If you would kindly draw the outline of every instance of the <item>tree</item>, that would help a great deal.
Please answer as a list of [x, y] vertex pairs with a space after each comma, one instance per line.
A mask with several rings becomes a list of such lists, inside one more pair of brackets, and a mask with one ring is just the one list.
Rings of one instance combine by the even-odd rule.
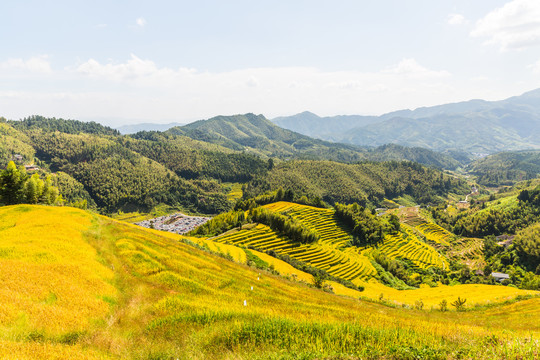
[[7, 166], [5, 170], [0, 173], [0, 201], [6, 205], [10, 205], [19, 203], [21, 201], [22, 189], [24, 181], [26, 177], [26, 173], [23, 169], [19, 170], [13, 161], [10, 161]]
[[33, 204], [37, 204], [40, 200], [43, 194], [44, 188], [44, 182], [40, 179], [39, 174], [35, 173], [23, 184], [23, 194], [25, 203]]
[[391, 228], [391, 232], [396, 233], [398, 233], [400, 229], [400, 224], [399, 219], [396, 215], [392, 214], [391, 214], [389, 219], [389, 223]]
[[312, 275], [313, 278], [312, 279], [313, 285], [317, 288], [321, 289], [323, 288], [325, 283], [326, 277], [324, 274], [320, 273], [317, 273]]

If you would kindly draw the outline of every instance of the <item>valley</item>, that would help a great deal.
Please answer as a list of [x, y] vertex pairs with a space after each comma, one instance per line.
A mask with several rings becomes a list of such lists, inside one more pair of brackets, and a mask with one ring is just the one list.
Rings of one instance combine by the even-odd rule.
[[540, 209], [536, 151], [507, 152], [491, 155], [472, 163], [428, 150], [391, 145], [370, 149], [315, 140], [277, 127], [263, 117], [250, 114], [227, 117], [218, 117], [189, 126], [125, 135], [98, 124], [35, 116], [21, 121], [1, 120], [0, 153], [5, 169], [0, 172], [0, 257], [5, 284], [0, 294], [5, 305], [0, 316], [0, 349], [3, 354], [20, 359], [101, 358], [138, 359], [210, 358], [276, 358], [290, 359], [345, 358], [437, 359], [456, 358], [534, 358], [538, 352], [536, 316], [540, 315], [539, 237]]

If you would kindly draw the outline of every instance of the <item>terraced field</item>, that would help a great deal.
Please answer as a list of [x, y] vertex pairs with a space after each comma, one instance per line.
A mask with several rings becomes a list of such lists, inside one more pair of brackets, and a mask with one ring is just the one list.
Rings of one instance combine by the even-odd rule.
[[455, 236], [449, 232], [438, 225], [433, 223], [425, 222], [414, 227], [417, 230], [429, 240], [449, 247], [451, 239]]
[[283, 201], [265, 205], [264, 207], [276, 212], [285, 213], [291, 216], [305, 226], [316, 230], [316, 232], [320, 235], [322, 243], [330, 244], [343, 247], [351, 240], [351, 236], [347, 232], [343, 225], [338, 222], [334, 215], [334, 211], [330, 209], [324, 209], [293, 203]]
[[253, 228], [230, 232], [212, 239], [215, 242], [240, 246], [251, 246], [261, 250], [273, 250], [278, 253], [289, 256], [315, 267], [325, 270], [330, 274], [347, 280], [360, 279], [368, 279], [376, 274], [376, 270], [371, 264], [368, 258], [358, 253], [353, 253], [341, 250], [329, 240], [321, 238], [317, 243], [311, 244], [305, 244], [295, 243], [284, 238], [267, 226], [259, 224]]
[[435, 267], [439, 267], [443, 269], [448, 269], [448, 261], [442, 256], [431, 246], [421, 241], [411, 232], [406, 232], [406, 234], [394, 235], [387, 235], [382, 245], [377, 248], [391, 258], [401, 258], [410, 260], [417, 266], [421, 268]]
[[[0, 208], [0, 276], [2, 283], [0, 300], [0, 359], [79, 359], [311, 359], [537, 359], [540, 351], [539, 298], [462, 312], [436, 310], [440, 300], [454, 301], [459, 296], [468, 298], [467, 306], [490, 301], [502, 301], [521, 295], [535, 295], [539, 293], [502, 286], [478, 285], [461, 285], [401, 291], [370, 282], [363, 293], [344, 288], [351, 297], [335, 295], [215, 256], [185, 243], [180, 235], [142, 228], [78, 209], [20, 205]], [[269, 256], [264, 258], [286, 274], [297, 271]], [[385, 306], [374, 301], [363, 301], [359, 296], [378, 300], [382, 293], [386, 302], [396, 302], [396, 307]], [[423, 311], [411, 307], [418, 299], [426, 303]], [[218, 243], [215, 249], [226, 253], [233, 249]], [[251, 232], [268, 232], [264, 227], [252, 227]], [[297, 273], [299, 279], [309, 280], [309, 275]]]

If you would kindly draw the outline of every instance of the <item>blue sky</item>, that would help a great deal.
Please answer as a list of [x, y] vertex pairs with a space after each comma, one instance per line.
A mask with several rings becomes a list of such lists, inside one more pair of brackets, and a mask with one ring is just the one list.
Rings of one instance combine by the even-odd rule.
[[29, 1], [0, 2], [0, 45], [0, 115], [15, 120], [32, 114], [100, 121], [113, 125], [135, 122], [185, 122], [214, 116], [250, 112], [261, 113], [270, 118], [308, 110], [321, 115], [354, 114], [380, 114], [403, 108], [413, 108], [478, 98], [495, 100], [517, 95], [540, 86], [540, 0], [417, 1], [295, 1]]

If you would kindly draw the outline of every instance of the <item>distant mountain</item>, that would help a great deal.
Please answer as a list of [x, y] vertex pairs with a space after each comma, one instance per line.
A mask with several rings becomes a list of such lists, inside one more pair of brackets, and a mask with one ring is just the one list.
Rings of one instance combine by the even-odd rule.
[[187, 136], [194, 139], [212, 143], [235, 150], [247, 151], [267, 156], [284, 158], [299, 157], [314, 159], [328, 159], [349, 162], [359, 161], [363, 160], [365, 150], [353, 145], [337, 144], [312, 138], [280, 127], [274, 124], [262, 115], [247, 114], [231, 116], [219, 116], [206, 120], [197, 121], [181, 127], [170, 128], [167, 133]]
[[202, 120], [180, 127], [171, 128], [167, 133], [187, 136], [194, 139], [212, 143], [235, 150], [245, 151], [272, 157], [305, 159], [330, 160], [345, 162], [374, 161], [405, 160], [418, 162], [422, 164], [441, 168], [454, 169], [461, 164], [450, 156], [426, 149], [405, 147], [396, 145], [386, 146], [370, 149], [339, 143], [334, 143], [312, 138], [286, 129], [281, 128], [261, 115], [246, 114], [231, 116], [220, 116], [207, 120]]
[[180, 126], [184, 125], [183, 123], [173, 122], [174, 123], [162, 124], [148, 123], [144, 123], [125, 125], [120, 126], [116, 128], [121, 134], [132, 134], [143, 131], [165, 131], [171, 128], [176, 126]]
[[280, 117], [272, 119], [272, 122], [281, 127], [287, 129], [306, 135], [317, 138], [331, 137], [337, 128], [341, 131], [346, 131], [353, 128], [363, 126], [382, 121], [382, 119], [374, 116], [342, 115], [330, 117], [320, 117], [313, 113], [307, 111], [299, 114], [287, 117]]
[[375, 117], [350, 116], [321, 118], [312, 113], [304, 113], [288, 117], [276, 118], [275, 122], [288, 129], [294, 129], [302, 133], [322, 139], [364, 146], [376, 146], [389, 143], [426, 148], [437, 151], [464, 152], [471, 154], [489, 154], [501, 151], [532, 149], [540, 148], [540, 88], [505, 100], [492, 102], [481, 100], [476, 100], [408, 110], [402, 110]]
[[517, 152], [503, 152], [485, 157], [474, 162], [467, 167], [469, 173], [477, 176], [478, 183], [489, 186], [511, 185], [519, 181], [534, 179], [540, 175], [540, 151], [521, 151]]

